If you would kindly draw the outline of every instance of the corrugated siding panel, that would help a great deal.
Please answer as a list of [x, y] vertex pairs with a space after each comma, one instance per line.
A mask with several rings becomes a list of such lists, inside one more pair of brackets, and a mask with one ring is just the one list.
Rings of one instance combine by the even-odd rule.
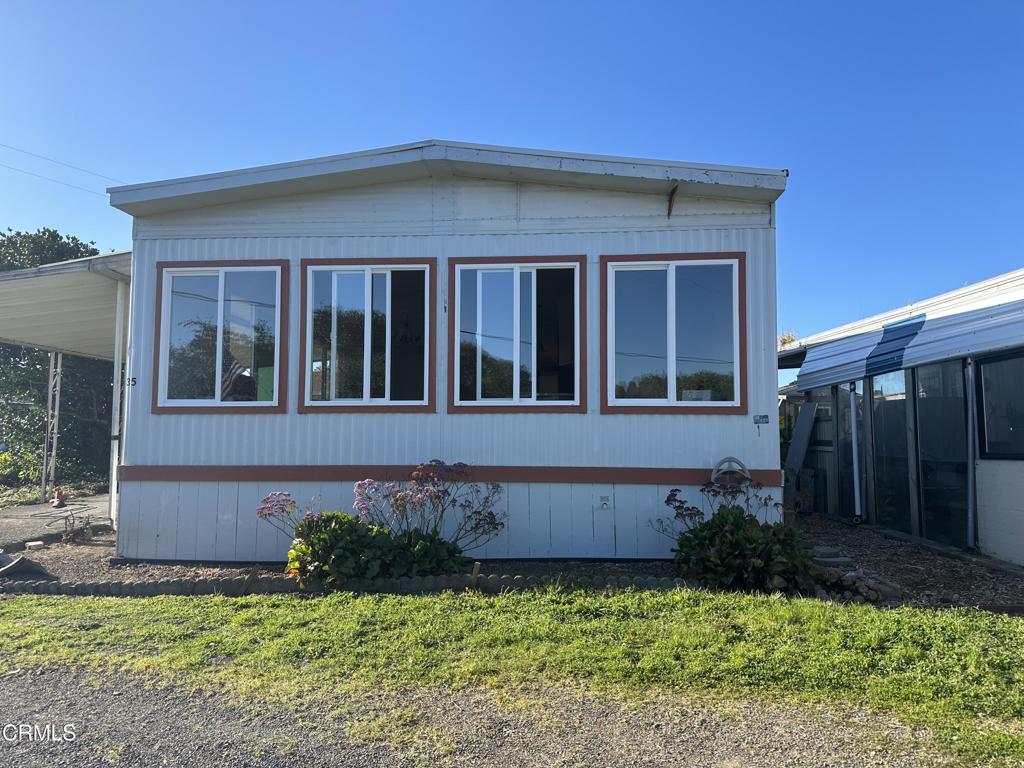
[[[129, 391], [130, 403], [124, 456], [126, 464], [406, 464], [436, 457], [482, 464], [612, 466], [709, 466], [726, 454], [737, 455], [753, 468], [778, 467], [778, 447], [771, 425], [758, 431], [750, 416], [689, 416], [599, 415], [599, 255], [608, 254], [742, 250], [748, 252], [748, 384], [750, 412], [776, 418], [776, 382], [773, 230], [697, 230], [689, 231], [571, 235], [540, 235], [332, 238], [255, 238], [147, 240], [137, 242], [129, 374], [140, 383]], [[556, 255], [582, 253], [588, 256], [588, 414], [522, 414], [511, 418], [503, 414], [335, 414], [301, 415], [293, 412], [298, 382], [299, 259], [331, 256], [378, 258], [413, 256], [471, 256]], [[288, 372], [289, 415], [154, 415], [149, 412], [154, 325], [155, 264], [156, 260], [289, 258], [293, 264]], [[445, 396], [446, 321], [442, 311], [435, 340], [438, 345], [437, 388], [439, 399]], [[446, 293], [446, 269], [438, 274], [442, 307]]]

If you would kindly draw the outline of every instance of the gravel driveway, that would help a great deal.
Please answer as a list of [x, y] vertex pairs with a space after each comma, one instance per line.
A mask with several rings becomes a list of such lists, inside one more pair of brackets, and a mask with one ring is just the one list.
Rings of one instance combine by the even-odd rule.
[[635, 766], [749, 766], [753, 768], [785, 766], [911, 766], [940, 764], [922, 748], [923, 736], [882, 717], [854, 709], [839, 713], [760, 703], [699, 703], [668, 697], [624, 704], [573, 691], [492, 692], [476, 690], [330, 695], [329, 706], [302, 705], [299, 716], [281, 708], [238, 709], [221, 694], [149, 687], [134, 678], [118, 675], [98, 679], [67, 671], [51, 670], [40, 672], [19, 672], [0, 677], [3, 723], [74, 724], [77, 737], [72, 743], [0, 742], [0, 764], [45, 768], [56, 766], [187, 766], [191, 768], [270, 767], [459, 766], [514, 768], [520, 766], [593, 766], [603, 768]]

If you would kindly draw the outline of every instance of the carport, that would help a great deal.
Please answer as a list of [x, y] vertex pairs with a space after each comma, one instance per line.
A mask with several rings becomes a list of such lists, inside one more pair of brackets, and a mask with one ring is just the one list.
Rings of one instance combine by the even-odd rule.
[[131, 252], [126, 251], [49, 264], [40, 267], [0, 273], [0, 341], [45, 350], [50, 353], [48, 398], [41, 485], [41, 494], [44, 500], [53, 480], [56, 463], [63, 354], [71, 354], [113, 362], [115, 374], [113, 379], [110, 466], [110, 517], [115, 526], [117, 518], [117, 470], [120, 452], [122, 371], [127, 340]]

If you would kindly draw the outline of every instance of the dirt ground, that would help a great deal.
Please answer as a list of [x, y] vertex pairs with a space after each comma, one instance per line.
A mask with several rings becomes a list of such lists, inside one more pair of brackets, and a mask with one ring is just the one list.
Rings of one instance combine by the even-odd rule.
[[822, 516], [815, 515], [801, 520], [800, 524], [811, 542], [838, 548], [854, 560], [857, 566], [868, 575], [878, 576], [903, 588], [906, 602], [926, 606], [949, 606], [1024, 607], [1024, 569], [1001, 569], [998, 563], [981, 558], [964, 559], [939, 551], [922, 543], [890, 537], [871, 526], [855, 526]]

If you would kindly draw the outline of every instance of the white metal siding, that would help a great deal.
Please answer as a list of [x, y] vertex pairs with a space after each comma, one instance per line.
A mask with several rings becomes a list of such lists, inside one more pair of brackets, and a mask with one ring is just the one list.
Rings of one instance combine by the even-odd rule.
[[[487, 465], [564, 466], [709, 467], [725, 455], [736, 455], [754, 469], [778, 469], [774, 230], [768, 205], [679, 198], [669, 221], [666, 197], [469, 180], [404, 184], [219, 207], [136, 220], [128, 376], [138, 381], [130, 390], [123, 463], [131, 465], [311, 465], [412, 464], [433, 458]], [[601, 329], [599, 256], [604, 255], [746, 251], [748, 415], [601, 415], [599, 370]], [[587, 414], [446, 414], [447, 258], [457, 256], [527, 256], [587, 255]], [[436, 388], [436, 414], [299, 414], [294, 411], [298, 389], [301, 258], [375, 258], [432, 257], [439, 259]], [[149, 412], [157, 261], [255, 259], [291, 260], [287, 415], [154, 415]], [[190, 548], [225, 559], [251, 559], [268, 534], [253, 536], [231, 510], [231, 493], [244, 495], [234, 508], [254, 509], [262, 489], [243, 483], [219, 484], [216, 503], [208, 483], [195, 490], [187, 484], [124, 483], [122, 553], [166, 557], [173, 527], [177, 558]], [[587, 556], [649, 556], [656, 547], [638, 528], [646, 525], [648, 500], [662, 514], [664, 493], [649, 488], [640, 504], [641, 486], [616, 486], [617, 511], [594, 508], [590, 485], [577, 502], [569, 486], [530, 485], [509, 490], [513, 505], [544, 516], [551, 534], [524, 533], [518, 510], [502, 546], [517, 554], [583, 555], [580, 534], [588, 525], [596, 531]], [[555, 511], [578, 508], [580, 525], [575, 529]], [[134, 522], [129, 511], [134, 494], [148, 498]], [[758, 429], [752, 415], [768, 414], [770, 422]], [[159, 521], [145, 509], [158, 497]], [[224, 541], [236, 529], [233, 556]], [[188, 528], [201, 527], [193, 546]]]
[[976, 464], [978, 546], [983, 553], [1024, 566], [1024, 493], [1024, 475], [1020, 461], [1002, 460], [978, 460]]

